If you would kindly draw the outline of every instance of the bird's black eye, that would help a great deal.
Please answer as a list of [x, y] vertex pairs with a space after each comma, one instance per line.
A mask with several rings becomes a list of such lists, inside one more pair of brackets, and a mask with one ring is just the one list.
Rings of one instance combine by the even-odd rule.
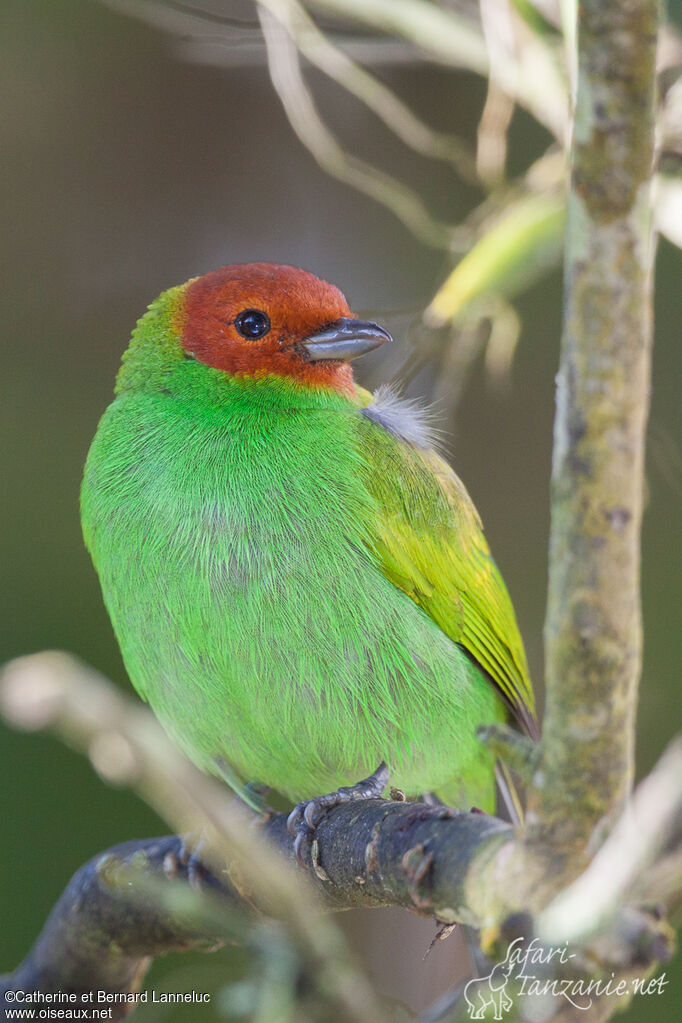
[[253, 340], [263, 337], [270, 329], [270, 320], [266, 313], [257, 309], [247, 309], [240, 312], [235, 319], [234, 324], [237, 330], [242, 337]]

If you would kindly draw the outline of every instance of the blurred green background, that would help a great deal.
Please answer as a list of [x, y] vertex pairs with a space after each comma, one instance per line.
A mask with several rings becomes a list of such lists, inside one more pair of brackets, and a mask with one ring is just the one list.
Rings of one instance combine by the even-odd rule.
[[[72, 651], [129, 688], [79, 528], [78, 493], [82, 464], [99, 416], [110, 399], [116, 369], [134, 321], [160, 290], [227, 262], [264, 260], [302, 265], [341, 286], [356, 311], [369, 313], [400, 337], [446, 273], [444, 255], [420, 246], [387, 212], [324, 175], [293, 136], [260, 59], [245, 66], [215, 66], [182, 60], [166, 34], [90, 0], [1, 0], [0, 15], [2, 94], [0, 141], [5, 166], [3, 197], [2, 547], [3, 571], [0, 660], [54, 646]], [[487, 532], [514, 599], [535, 679], [541, 679], [553, 397], [560, 328], [561, 280], [557, 271], [519, 301], [524, 328], [508, 390], [495, 391], [477, 365], [453, 421], [444, 422], [451, 457], [482, 513]], [[0, 726], [0, 771], [3, 813], [0, 828], [0, 972], [21, 960], [69, 876], [84, 860], [115, 842], [169, 830], [134, 795], [105, 786], [85, 760], [49, 737], [14, 734]], [[661, 242], [658, 261], [656, 337], [643, 562], [646, 644], [639, 726], [639, 773], [647, 770], [680, 724], [679, 568], [682, 461], [680, 454], [681, 306], [682, 261], [680, 252]], [[382, 989], [420, 1009], [456, 980], [464, 968], [457, 936], [421, 960], [435, 928], [405, 912], [346, 913], [344, 923]], [[313, 74], [316, 95], [350, 148], [395, 166], [449, 222], [461, 218], [477, 198], [443, 168], [409, 154], [380, 129], [366, 110]], [[381, 75], [430, 123], [472, 138], [485, 94], [481, 80], [413, 63], [382, 66]], [[245, 968], [241, 952], [170, 958], [157, 962], [149, 982], [163, 990], [213, 990]], [[625, 1016], [630, 1022], [678, 1020], [682, 983], [679, 963], [663, 996], [636, 1001]], [[511, 135], [510, 164], [519, 171], [547, 141], [531, 119], [517, 113]], [[173, 1008], [139, 1018], [211, 1021], [214, 1008]], [[382, 353], [359, 368], [360, 381], [373, 386], [392, 370]], [[434, 381], [427, 370], [411, 389], [429, 395]]]

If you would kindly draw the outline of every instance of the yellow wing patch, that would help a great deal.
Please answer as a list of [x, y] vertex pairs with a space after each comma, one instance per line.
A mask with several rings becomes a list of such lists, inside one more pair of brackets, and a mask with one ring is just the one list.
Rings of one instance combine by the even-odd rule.
[[523, 645], [508, 592], [484, 537], [481, 520], [464, 486], [449, 465], [433, 451], [417, 449], [376, 426], [369, 426], [368, 443], [378, 458], [370, 460], [376, 471], [368, 485], [378, 504], [379, 516], [370, 545], [379, 559], [387, 577], [421, 607], [452, 640], [462, 645], [486, 672], [504, 696], [522, 727], [533, 736], [537, 734], [534, 712], [534, 701]]

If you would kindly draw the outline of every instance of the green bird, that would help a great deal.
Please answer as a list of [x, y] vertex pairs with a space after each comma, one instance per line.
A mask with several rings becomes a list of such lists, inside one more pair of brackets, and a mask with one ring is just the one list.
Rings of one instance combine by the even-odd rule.
[[[305, 801], [355, 782], [382, 764], [353, 794], [378, 794], [388, 781], [411, 797], [431, 792], [453, 807], [495, 809], [495, 759], [475, 736], [478, 725], [514, 718], [530, 735], [535, 735], [534, 704], [524, 651], [508, 592], [488, 548], [477, 512], [462, 482], [436, 451], [428, 414], [384, 386], [372, 395], [355, 384], [349, 361], [391, 339], [379, 325], [355, 319], [339, 289], [298, 268], [258, 263], [227, 266], [162, 293], [138, 323], [118, 374], [115, 399], [101, 419], [86, 462], [81, 498], [83, 529], [130, 679], [175, 741], [200, 768], [223, 778], [249, 802], [254, 786], [268, 786], [301, 805], [294, 823], [300, 831]], [[317, 805], [307, 823], [345, 792]]]

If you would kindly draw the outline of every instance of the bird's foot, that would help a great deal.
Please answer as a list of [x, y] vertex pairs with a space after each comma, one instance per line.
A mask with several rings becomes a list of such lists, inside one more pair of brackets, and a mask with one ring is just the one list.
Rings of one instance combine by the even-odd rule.
[[202, 861], [202, 856], [205, 851], [205, 837], [202, 828], [181, 836], [181, 845], [179, 853], [179, 863], [186, 869], [189, 882], [191, 886], [198, 890], [206, 883], [208, 872]]
[[181, 843], [178, 853], [168, 853], [163, 864], [165, 874], [170, 880], [185, 876], [193, 888], [200, 890], [210, 878], [210, 874], [201, 859], [204, 848], [204, 836], [201, 828], [180, 837]]
[[386, 764], [382, 762], [374, 773], [352, 786], [342, 787], [335, 792], [297, 803], [287, 819], [287, 828], [290, 834], [295, 837], [294, 850], [300, 866], [307, 867], [312, 849], [315, 831], [322, 818], [330, 809], [347, 802], [381, 797], [382, 793], [388, 782], [389, 773]]

